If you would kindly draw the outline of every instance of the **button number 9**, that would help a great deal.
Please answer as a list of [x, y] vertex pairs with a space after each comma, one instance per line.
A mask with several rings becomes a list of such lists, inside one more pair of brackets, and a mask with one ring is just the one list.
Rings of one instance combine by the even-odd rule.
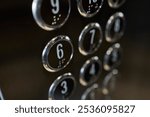
[[52, 9], [52, 13], [54, 14], [58, 14], [58, 13], [60, 9], [59, 0], [50, 0], [50, 2], [53, 8]]

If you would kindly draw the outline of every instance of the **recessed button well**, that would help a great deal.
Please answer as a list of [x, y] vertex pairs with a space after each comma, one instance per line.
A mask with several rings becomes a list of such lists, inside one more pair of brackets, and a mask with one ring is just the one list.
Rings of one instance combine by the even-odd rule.
[[80, 71], [80, 83], [84, 86], [85, 86], [89, 85], [93, 83], [97, 80], [98, 80], [99, 76], [100, 78], [100, 74], [102, 71], [102, 67], [101, 62], [97, 56], [93, 57], [85, 62], [85, 63], [82, 67]]
[[54, 38], [50, 41], [48, 43], [45, 47], [42, 54], [42, 59], [43, 65], [46, 70], [50, 72], [56, 72], [66, 67], [70, 62], [73, 56], [74, 50], [73, 51], [73, 46], [71, 42], [69, 37], [67, 36], [59, 35], [61, 36], [58, 36]]
[[82, 31], [79, 37], [79, 43], [78, 41], [79, 49], [80, 53], [84, 55], [87, 55], [92, 54], [98, 50], [102, 42], [103, 36], [101, 26], [100, 27], [99, 23], [91, 23], [86, 26], [85, 27]]
[[107, 71], [109, 71], [119, 66], [121, 61], [122, 54], [122, 50], [120, 45], [121, 44], [117, 43], [115, 44], [109, 48], [104, 56], [104, 62], [103, 60], [104, 69]]
[[69, 98], [72, 94], [74, 91], [76, 84], [75, 85], [75, 80], [71, 73], [67, 73], [63, 75], [58, 77], [52, 84], [49, 89], [48, 97], [51, 101], [52, 99], [56, 100], [60, 100], [69, 99]]
[[57, 29], [63, 26], [67, 20], [70, 14], [71, 8], [71, 0], [33, 0], [32, 6], [32, 10], [33, 16], [37, 24], [43, 29], [49, 31]]
[[111, 42], [115, 42], [119, 40], [124, 34], [125, 30], [125, 18], [123, 13], [122, 12], [118, 12], [116, 13], [110, 17], [106, 25], [105, 34], [106, 41]]

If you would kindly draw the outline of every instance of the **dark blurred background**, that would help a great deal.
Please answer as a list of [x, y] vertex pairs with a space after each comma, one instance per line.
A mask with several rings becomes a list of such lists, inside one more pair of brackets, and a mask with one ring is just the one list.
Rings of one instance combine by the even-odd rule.
[[[47, 42], [46, 38], [50, 34], [43, 30], [38, 27], [33, 19], [31, 9], [32, 0], [12, 0], [14, 1], [6, 0], [1, 0], [0, 3], [0, 86], [3, 92], [5, 99], [46, 99], [47, 95], [47, 90], [49, 86], [44, 84], [50, 80], [44, 76], [43, 72], [40, 57], [43, 49], [43, 45], [42, 44]], [[116, 90], [114, 95], [115, 99], [150, 99], [150, 12], [150, 0], [127, 0], [123, 7], [124, 7], [124, 12], [127, 22], [126, 32], [124, 37], [122, 38], [121, 43], [123, 47], [123, 58], [122, 63], [120, 68], [121, 74], [121, 78], [118, 80]]]

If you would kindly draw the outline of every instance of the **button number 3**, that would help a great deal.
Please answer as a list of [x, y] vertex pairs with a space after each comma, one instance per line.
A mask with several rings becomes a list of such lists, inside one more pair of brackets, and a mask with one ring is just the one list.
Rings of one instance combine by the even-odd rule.
[[67, 83], [68, 82], [64, 81], [61, 83], [61, 87], [63, 88], [61, 91], [62, 94], [66, 94], [68, 90]]
[[60, 9], [59, 0], [50, 0], [51, 4], [53, 8], [52, 9], [52, 13], [54, 14], [58, 14], [58, 13]]

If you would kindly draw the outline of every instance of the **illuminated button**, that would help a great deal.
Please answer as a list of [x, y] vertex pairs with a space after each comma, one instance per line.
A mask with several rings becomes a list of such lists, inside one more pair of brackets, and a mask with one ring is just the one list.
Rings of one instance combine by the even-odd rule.
[[71, 73], [67, 73], [57, 78], [50, 87], [49, 90], [49, 94], [48, 92], [49, 96], [49, 100], [60, 100], [69, 99], [69, 98], [72, 94], [74, 92], [75, 86], [75, 80]]
[[1, 89], [0, 90], [0, 100], [4, 100], [3, 95]]
[[126, 0], [108, 0], [108, 3], [111, 8], [118, 8], [124, 4]]
[[98, 85], [99, 84], [95, 84], [93, 85], [85, 90], [85, 91], [81, 97], [81, 100], [96, 100], [105, 99], [105, 95], [103, 95], [102, 90]]
[[118, 70], [115, 69], [113, 70], [105, 76], [102, 86], [102, 91], [104, 95], [108, 96], [112, 96], [113, 93], [115, 89], [116, 83], [116, 81], [119, 76]]
[[107, 71], [109, 71], [113, 69], [114, 68], [118, 67], [121, 61], [122, 51], [119, 43], [114, 44], [113, 46], [108, 49], [104, 57], [104, 63], [103, 61], [104, 67], [104, 69]]
[[84, 17], [92, 17], [98, 13], [101, 8], [103, 4], [103, 0], [77, 0], [78, 8], [79, 13]]
[[101, 26], [97, 23], [91, 23], [86, 26], [85, 27], [82, 31], [79, 37], [79, 43], [78, 41], [79, 49], [80, 53], [84, 55], [87, 55], [92, 54], [96, 51], [97, 51], [100, 46], [102, 42], [103, 36]]
[[125, 18], [123, 13], [119, 12], [116, 13], [110, 17], [106, 25], [105, 33], [105, 37], [108, 42], [115, 42], [119, 40], [124, 34], [125, 30]]
[[93, 83], [97, 80], [98, 80], [99, 76], [100, 78], [100, 74], [102, 71], [102, 67], [101, 62], [97, 56], [94, 57], [93, 57], [89, 60], [87, 60], [83, 66], [80, 71], [80, 83], [84, 86], [85, 86], [89, 85]]
[[69, 0], [33, 0], [32, 6], [32, 10], [33, 16], [37, 24], [43, 29], [49, 31], [54, 30], [63, 26], [67, 20], [70, 14], [71, 8], [71, 1]]
[[50, 41], [48, 43], [44, 49], [42, 55], [42, 59], [43, 65], [46, 70], [50, 72], [56, 72], [66, 67], [70, 62], [73, 56], [73, 46], [68, 36], [65, 36], [62, 35], [58, 36], [54, 38]]

